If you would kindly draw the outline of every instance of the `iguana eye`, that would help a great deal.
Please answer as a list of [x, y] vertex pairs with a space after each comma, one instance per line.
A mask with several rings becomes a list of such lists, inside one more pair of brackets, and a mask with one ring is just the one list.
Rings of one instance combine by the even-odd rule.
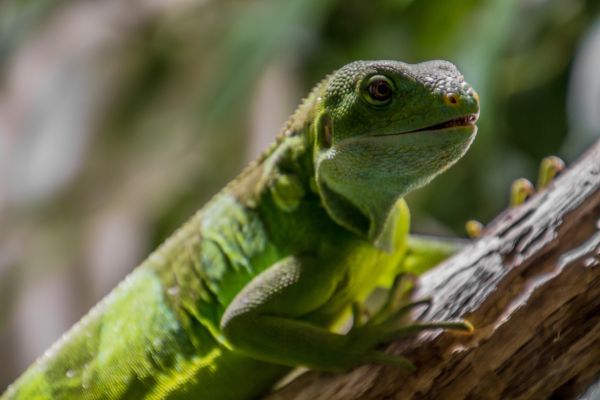
[[375, 75], [370, 78], [367, 85], [366, 90], [366, 99], [371, 103], [375, 105], [382, 105], [386, 104], [391, 100], [393, 93], [393, 86], [390, 80], [384, 76], [380, 75]]

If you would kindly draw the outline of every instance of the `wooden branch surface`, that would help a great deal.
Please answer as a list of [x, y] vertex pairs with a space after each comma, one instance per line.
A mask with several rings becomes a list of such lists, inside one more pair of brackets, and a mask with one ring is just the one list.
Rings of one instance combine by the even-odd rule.
[[417, 364], [417, 372], [412, 374], [390, 367], [367, 365], [344, 374], [307, 372], [267, 397], [271, 400], [319, 399], [575, 399], [600, 377], [600, 140], [575, 164], [555, 180], [549, 188], [536, 195], [520, 207], [503, 212], [486, 230], [484, 236], [438, 267], [422, 277], [415, 298], [433, 297], [433, 305], [425, 319], [444, 320], [465, 317], [475, 325], [477, 331], [471, 336], [437, 332], [424, 333], [412, 340], [394, 343], [388, 346], [388, 352], [403, 354]]

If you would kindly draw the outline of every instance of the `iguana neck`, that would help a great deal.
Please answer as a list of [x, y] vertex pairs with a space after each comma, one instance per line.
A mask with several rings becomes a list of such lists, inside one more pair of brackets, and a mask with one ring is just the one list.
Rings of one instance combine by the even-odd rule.
[[314, 182], [315, 178], [314, 153], [315, 139], [314, 135], [317, 116], [319, 115], [321, 104], [321, 96], [322, 88], [326, 84], [324, 79], [303, 101], [287, 121], [276, 145], [267, 158], [275, 158], [276, 167], [275, 170], [279, 173], [291, 173], [298, 177], [307, 193], [316, 193], [316, 188]]
[[277, 184], [278, 177], [285, 175], [292, 177], [301, 187], [302, 192], [308, 195], [315, 193], [314, 186], [314, 164], [312, 155], [313, 147], [310, 135], [313, 124], [311, 119], [315, 112], [314, 106], [317, 96], [313, 94], [307, 97], [285, 124], [282, 130], [270, 147], [260, 155], [234, 180], [220, 193], [233, 195], [240, 202], [251, 208], [255, 208], [261, 201], [264, 195], [269, 193], [273, 194], [273, 186]]

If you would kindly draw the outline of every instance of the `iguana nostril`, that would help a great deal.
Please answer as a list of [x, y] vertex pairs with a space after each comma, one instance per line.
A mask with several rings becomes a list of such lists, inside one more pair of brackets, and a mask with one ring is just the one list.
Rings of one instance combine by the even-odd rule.
[[459, 104], [459, 98], [457, 94], [451, 92], [449, 93], [444, 93], [443, 98], [445, 103], [450, 106], [455, 106]]

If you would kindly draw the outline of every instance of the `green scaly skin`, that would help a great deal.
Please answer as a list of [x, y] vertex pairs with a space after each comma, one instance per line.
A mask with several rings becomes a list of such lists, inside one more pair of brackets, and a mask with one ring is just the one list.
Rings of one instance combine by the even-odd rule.
[[[432, 326], [413, 325], [398, 327], [397, 320], [402, 312], [389, 304], [364, 324], [359, 317], [359, 305], [377, 285], [392, 282], [399, 272], [421, 272], [454, 250], [454, 246], [430, 246], [425, 239], [408, 239], [409, 212], [401, 196], [425, 184], [458, 160], [467, 150], [475, 136], [479, 108], [477, 96], [453, 65], [442, 60], [412, 65], [393, 61], [358, 62], [348, 64], [323, 80], [296, 111], [273, 146], [184, 225], [28, 370], [5, 392], [1, 399], [212, 399], [250, 399], [267, 390], [295, 366], [337, 371], [371, 362], [412, 367], [405, 359], [373, 350], [378, 343]], [[347, 334], [336, 333], [334, 327], [354, 309], [356, 324]], [[466, 323], [433, 325], [469, 329]]]

